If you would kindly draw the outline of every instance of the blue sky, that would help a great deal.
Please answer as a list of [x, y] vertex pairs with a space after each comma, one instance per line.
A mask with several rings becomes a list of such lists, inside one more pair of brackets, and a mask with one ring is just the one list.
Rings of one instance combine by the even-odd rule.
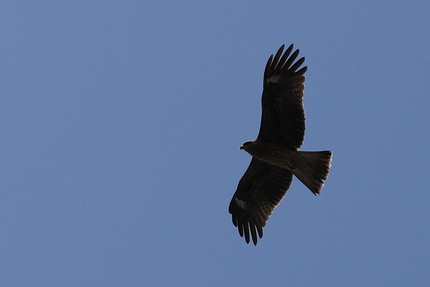
[[[0, 11], [0, 286], [428, 286], [430, 282], [430, 211], [430, 151], [430, 3], [426, 1], [259, 1], [1, 1]], [[260, 103], [263, 70], [268, 57], [284, 43], [300, 49], [308, 67], [304, 102], [307, 121], [304, 150], [332, 150], [334, 154], [330, 176], [320, 195], [316, 197], [296, 179], [282, 202], [270, 218], [259, 246], [247, 245], [232, 224], [228, 204], [251, 157], [239, 148], [242, 143], [256, 137], [260, 121]]]

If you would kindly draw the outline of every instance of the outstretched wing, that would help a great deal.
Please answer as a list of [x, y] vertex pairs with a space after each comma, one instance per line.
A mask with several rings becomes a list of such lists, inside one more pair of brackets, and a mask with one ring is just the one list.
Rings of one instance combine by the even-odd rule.
[[290, 55], [294, 45], [290, 45], [282, 56], [284, 45], [278, 50], [275, 56], [271, 55], [267, 62], [264, 74], [264, 85], [262, 97], [262, 118], [258, 138], [264, 141], [281, 145], [297, 150], [301, 145], [304, 139], [305, 125], [305, 119], [303, 105], [302, 101], [304, 92], [305, 73], [308, 67], [299, 68], [304, 62], [305, 58], [303, 57], [293, 64], [299, 53], [299, 49]]
[[250, 234], [255, 245], [257, 245], [257, 234], [261, 239], [263, 235], [263, 228], [272, 212], [282, 199], [286, 193], [291, 183], [293, 174], [289, 170], [268, 164], [253, 157], [251, 163], [239, 182], [238, 187], [230, 203], [229, 210], [232, 217], [233, 224], [237, 227], [241, 237], [245, 236], [246, 243], [250, 243]]

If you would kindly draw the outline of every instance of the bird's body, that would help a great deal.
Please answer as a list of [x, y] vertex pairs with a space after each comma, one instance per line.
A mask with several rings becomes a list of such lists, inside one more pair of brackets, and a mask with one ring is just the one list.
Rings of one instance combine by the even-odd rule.
[[248, 244], [251, 236], [255, 246], [257, 242], [257, 234], [261, 239], [263, 234], [262, 230], [274, 208], [279, 204], [291, 184], [293, 174], [309, 188], [314, 194], [318, 194], [323, 185], [323, 180], [327, 179], [332, 155], [331, 151], [312, 152], [298, 151], [304, 139], [305, 123], [304, 109], [302, 104], [306, 66], [296, 71], [304, 61], [303, 57], [292, 65], [298, 54], [298, 49], [290, 56], [293, 46], [292, 44], [282, 56], [283, 46], [279, 49], [275, 57], [271, 56], [267, 63], [264, 75], [264, 86], [262, 100], [262, 116], [260, 130], [257, 139], [243, 143], [241, 148], [253, 156], [250, 165], [240, 181], [229, 207], [229, 211], [232, 215], [233, 224], [238, 227], [239, 234], [244, 237]]
[[331, 157], [331, 151], [312, 152], [293, 150], [277, 144], [266, 143], [257, 139], [246, 143], [240, 148], [245, 150], [254, 157], [271, 165], [287, 169], [303, 182], [314, 194], [318, 194], [323, 184], [322, 179], [326, 179], [328, 175], [328, 170], [326, 167], [330, 165]]

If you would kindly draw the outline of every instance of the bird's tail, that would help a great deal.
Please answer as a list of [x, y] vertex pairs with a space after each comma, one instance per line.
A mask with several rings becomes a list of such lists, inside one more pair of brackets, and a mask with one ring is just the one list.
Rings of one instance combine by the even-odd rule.
[[312, 191], [315, 195], [320, 193], [320, 189], [322, 188], [324, 184], [322, 180], [326, 180], [328, 176], [332, 155], [332, 151], [320, 151], [314, 152], [302, 151], [298, 151], [300, 159], [295, 162], [296, 166], [292, 171], [295, 176]]

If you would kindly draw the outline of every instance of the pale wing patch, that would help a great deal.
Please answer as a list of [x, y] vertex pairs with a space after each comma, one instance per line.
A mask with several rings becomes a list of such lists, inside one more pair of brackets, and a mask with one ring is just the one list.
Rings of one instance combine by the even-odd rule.
[[278, 83], [281, 77], [280, 75], [273, 75], [271, 76], [266, 79], [266, 83], [271, 83], [269, 82]]
[[245, 209], [246, 209], [246, 202], [241, 200], [236, 197], [234, 199], [236, 203], [240, 208]]

